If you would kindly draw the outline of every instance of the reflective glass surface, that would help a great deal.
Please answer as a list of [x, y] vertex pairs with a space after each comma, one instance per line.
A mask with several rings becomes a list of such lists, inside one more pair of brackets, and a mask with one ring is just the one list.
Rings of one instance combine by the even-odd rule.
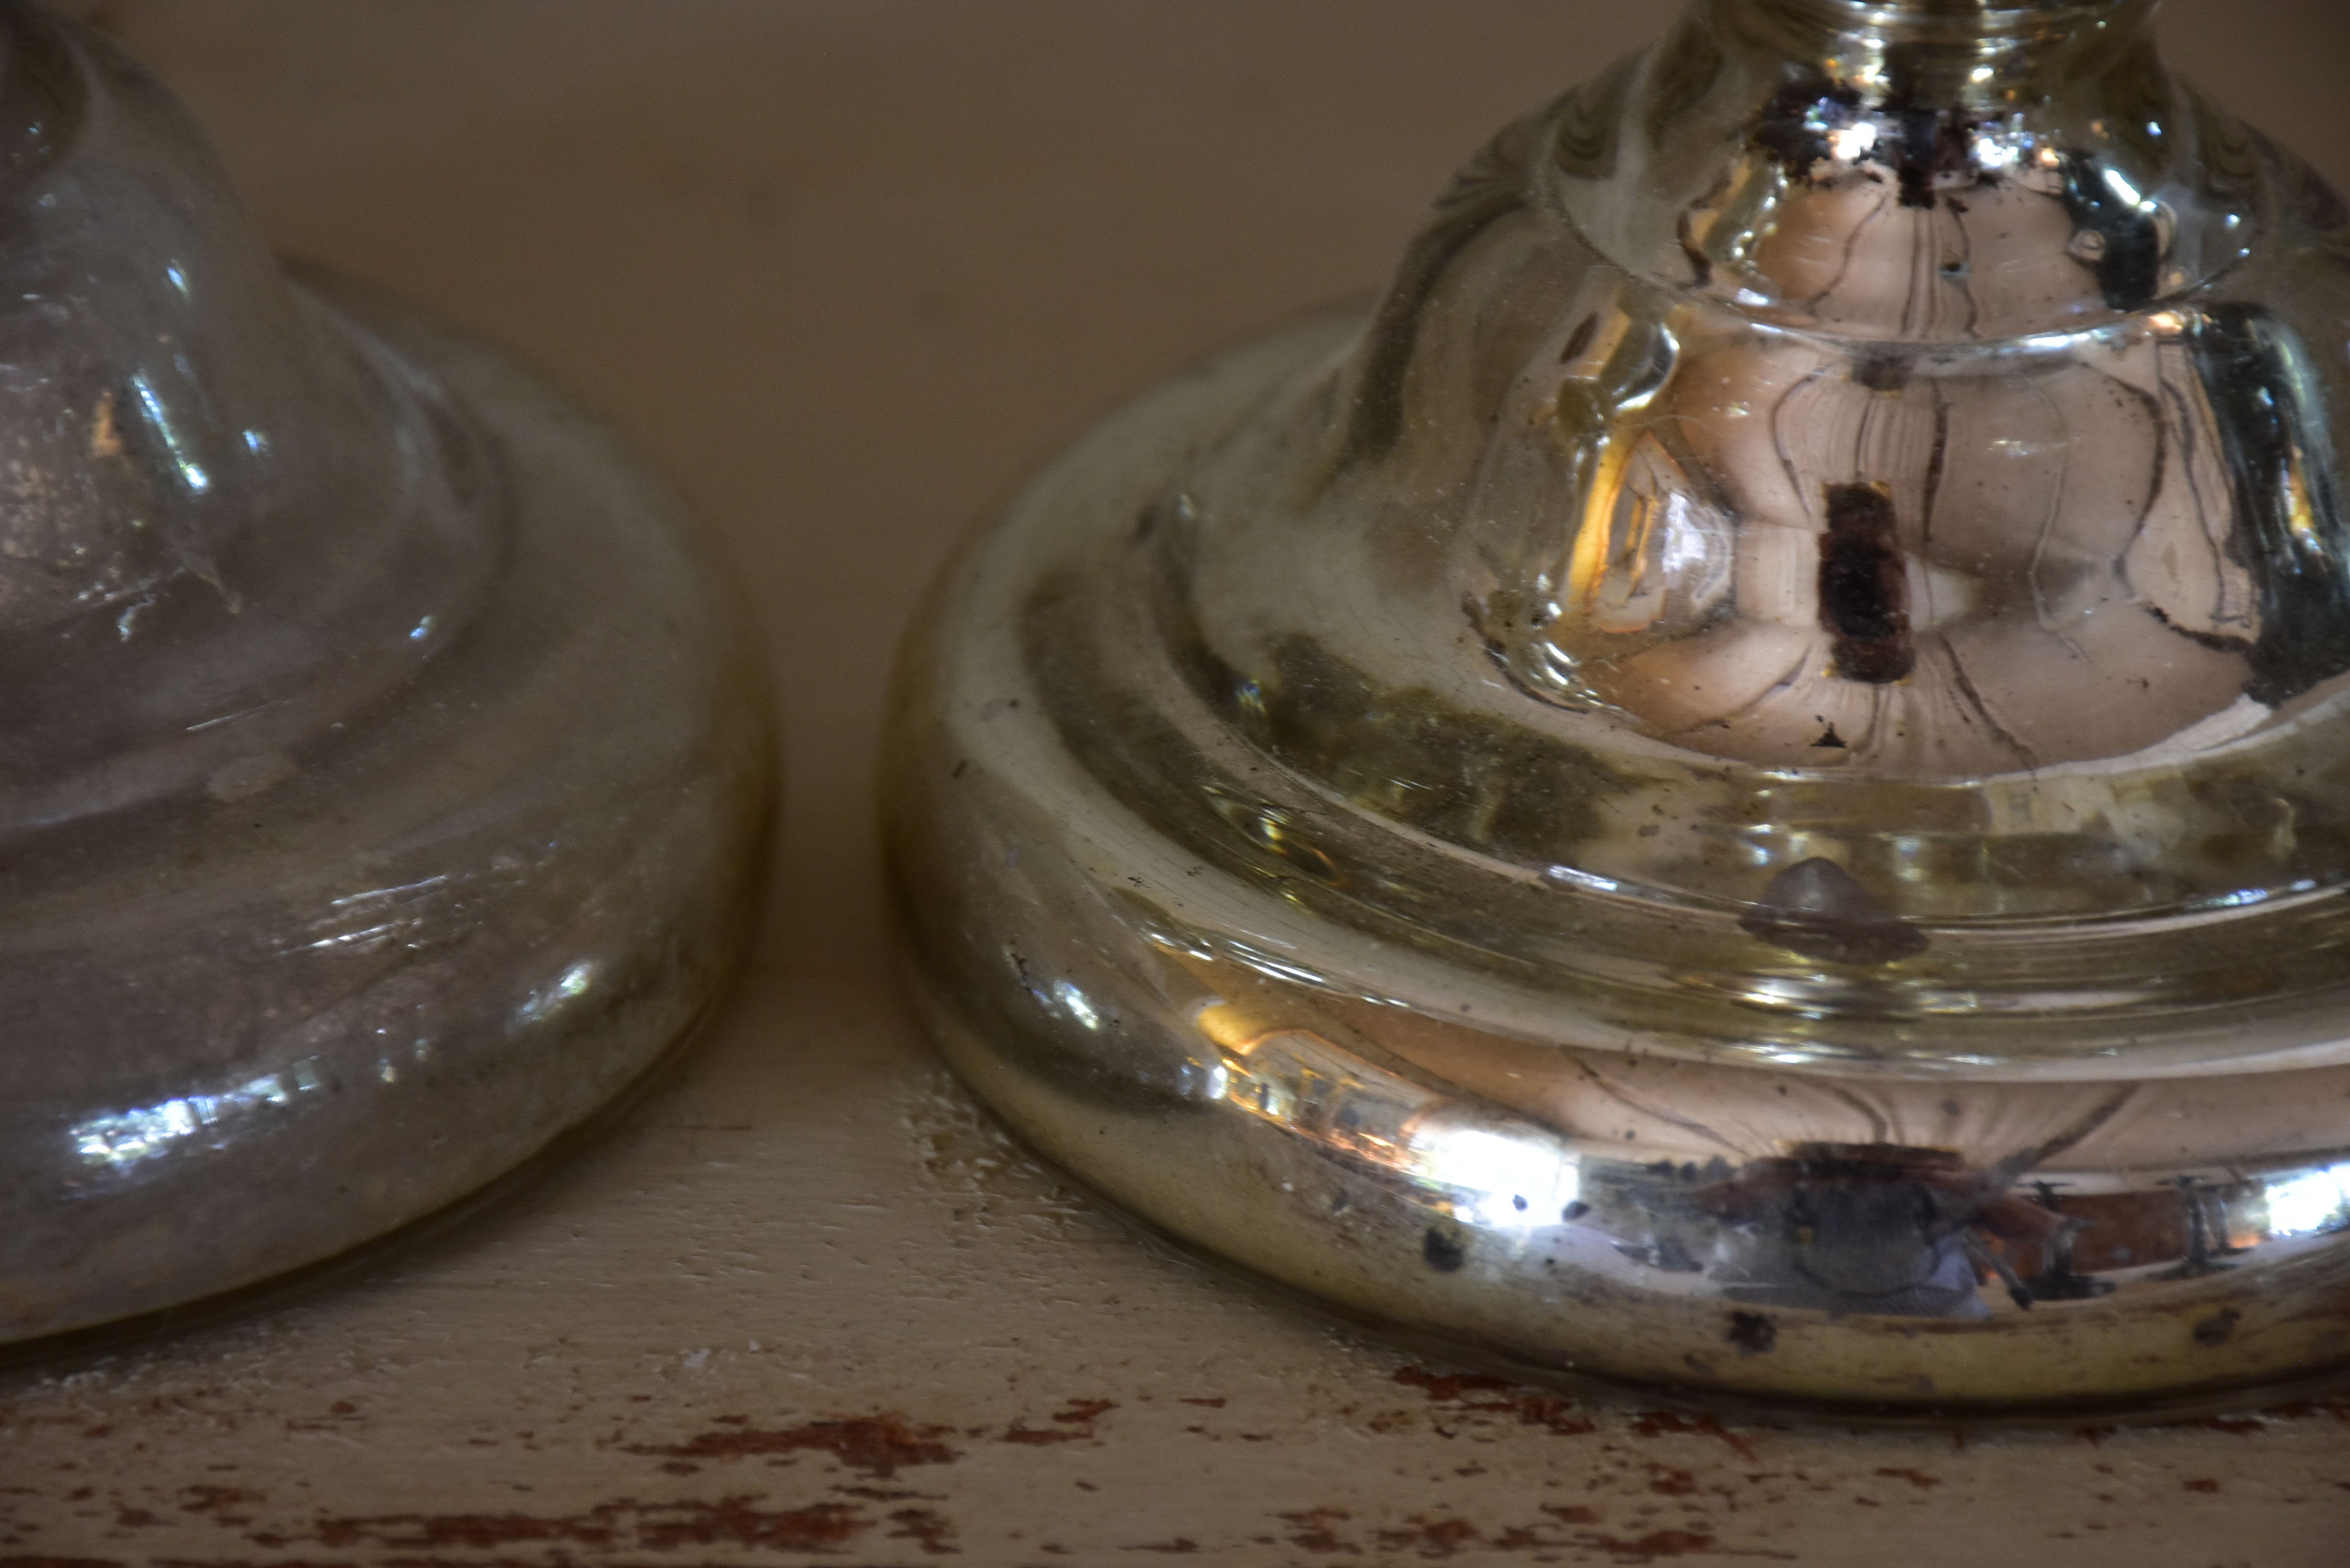
[[1702, 0], [1659, 46], [1506, 129], [1441, 197], [1369, 318], [1306, 323], [1130, 409], [1049, 471], [962, 564], [908, 654], [893, 784], [898, 879], [934, 1026], [962, 1069], [1037, 1145], [1165, 1229], [1353, 1313], [1534, 1366], [1855, 1407], [2020, 1410], [2159, 1404], [2326, 1373], [2350, 1357], [2340, 1171], [2350, 1156], [2350, 561], [2334, 429], [2350, 390], [2350, 227], [2315, 175], [2173, 78], [2152, 49], [2150, 5]]
[[0, 15], [0, 1343], [130, 1318], [318, 1262], [442, 1207], [525, 1161], [633, 1081], [705, 1008], [736, 949], [770, 788], [764, 696], [737, 619], [681, 535], [677, 504], [595, 425], [480, 346], [389, 301], [322, 278], [290, 283], [266, 254], [178, 108], [100, 38], [13, 4]]

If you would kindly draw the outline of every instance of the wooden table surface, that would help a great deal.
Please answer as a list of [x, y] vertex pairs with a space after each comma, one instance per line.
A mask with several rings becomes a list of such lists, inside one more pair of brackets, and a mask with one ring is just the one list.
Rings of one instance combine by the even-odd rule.
[[[1643, 0], [102, 0], [91, 9], [196, 108], [276, 243], [398, 288], [510, 346], [626, 429], [702, 505], [760, 604], [787, 720], [791, 790], [767, 921], [732, 1009], [689, 1064], [601, 1147], [460, 1231], [275, 1314], [0, 1377], [0, 1563], [359, 1564], [1113, 1563], [1200, 1552], [1231, 1563], [1615, 1563], [2333, 1568], [2350, 1561], [2350, 1407], [2155, 1431], [1867, 1435], [1726, 1426], [1493, 1384], [1361, 1342], [1150, 1248], [1006, 1144], [946, 1076], [911, 1023], [892, 973], [867, 796], [887, 658], [920, 584], [955, 535], [1098, 411], [1206, 351], [1381, 277], [1429, 192], [1502, 119], [1644, 40], [1669, 12]], [[2196, 75], [2350, 185], [2350, 10], [2335, 0], [2177, 0], [2166, 28]]]

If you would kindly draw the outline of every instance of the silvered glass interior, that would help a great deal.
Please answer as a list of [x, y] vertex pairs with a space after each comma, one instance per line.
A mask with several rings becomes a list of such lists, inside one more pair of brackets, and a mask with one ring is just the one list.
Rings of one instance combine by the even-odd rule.
[[675, 504], [598, 429], [494, 355], [400, 306], [319, 278], [290, 285], [265, 251], [178, 108], [102, 40], [21, 5], [0, 17], [0, 1343], [134, 1317], [322, 1260], [449, 1203], [525, 1160], [634, 1080], [709, 1002], [736, 944], [770, 778], [761, 695], [737, 621], [681, 538]]
[[1039, 1145], [1162, 1227], [1352, 1312], [1534, 1366], [1886, 1408], [2154, 1404], [2325, 1373], [2350, 1356], [2350, 566], [2335, 432], [2350, 388], [2350, 226], [2314, 173], [2177, 81], [2153, 50], [2150, 5], [1701, 0], [1661, 45], [1508, 128], [1443, 194], [1367, 321], [1307, 323], [1119, 416], [1045, 475], [963, 566], [909, 652], [895, 778], [897, 869], [928, 1006], [957, 1064]]

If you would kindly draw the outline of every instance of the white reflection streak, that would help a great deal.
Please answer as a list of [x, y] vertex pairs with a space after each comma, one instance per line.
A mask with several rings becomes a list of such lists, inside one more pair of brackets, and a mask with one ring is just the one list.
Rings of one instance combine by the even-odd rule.
[[373, 945], [399, 933], [403, 927], [398, 922], [390, 922], [321, 939], [286, 951], [303, 951], [320, 950], [340, 947], [360, 947]]
[[447, 882], [450, 877], [444, 873], [423, 878], [417, 881], [343, 896], [331, 900], [332, 906], [338, 908], [393, 898], [422, 892]]
[[2001, 171], [2010, 168], [2019, 161], [2021, 154], [2020, 149], [1988, 136], [1977, 138], [1973, 144], [1971, 157], [1980, 167], [1989, 171]]
[[80, 1157], [88, 1165], [124, 1169], [170, 1151], [182, 1141], [233, 1116], [267, 1106], [286, 1106], [299, 1094], [314, 1091], [324, 1084], [316, 1056], [299, 1060], [283, 1072], [264, 1075], [217, 1093], [178, 1096], [155, 1105], [91, 1116], [68, 1130]]
[[1070, 981], [1064, 980], [1055, 983], [1054, 992], [1065, 1011], [1088, 1030], [1097, 1030], [1101, 1026], [1099, 1015], [1083, 992]]
[[1559, 1223], [1565, 1209], [1577, 1200], [1580, 1189], [1579, 1168], [1568, 1150], [1538, 1135], [1471, 1127], [1424, 1125], [1412, 1131], [1409, 1159], [1421, 1179], [1465, 1195], [1457, 1205], [1487, 1228], [1526, 1231]]
[[2270, 1235], [2311, 1234], [2340, 1228], [2350, 1220], [2350, 1164], [2337, 1164], [2268, 1184], [2265, 1195]]
[[570, 965], [546, 988], [531, 993], [516, 1010], [515, 1024], [525, 1025], [539, 1022], [586, 992], [593, 983], [596, 965], [590, 961], [580, 961]]
[[1232, 957], [1248, 967], [1274, 979], [1290, 980], [1319, 987], [1326, 984], [1325, 977], [1314, 971], [1271, 957], [1234, 942], [1229, 949]]
[[330, 903], [337, 914], [313, 925], [312, 929], [327, 929], [336, 919], [369, 919], [375, 923], [322, 936], [279, 950], [285, 954], [340, 949], [363, 952], [371, 951], [388, 942], [406, 937], [419, 928], [430, 895], [451, 881], [447, 873], [412, 882], [336, 898]]
[[[1404, 1174], [1443, 1198], [1462, 1217], [1489, 1229], [1526, 1231], [1558, 1224], [1581, 1190], [1576, 1156], [1562, 1141], [1534, 1126], [1481, 1125], [1468, 1118], [1482, 1114], [1374, 1065], [1309, 1030], [1279, 1030], [1252, 1037], [1222, 1040], [1225, 1070], [1210, 1076], [1218, 1097], [1332, 1148]], [[1202, 1030], [1212, 1041], [1222, 1033], [1213, 1006], [1201, 1014]]]
[[1856, 161], [1876, 147], [1879, 139], [1878, 128], [1872, 122], [1864, 121], [1829, 131], [1826, 138], [1833, 158], [1845, 162]]
[[150, 424], [162, 442], [189, 493], [201, 495], [210, 488], [210, 476], [193, 459], [146, 372], [135, 372], [129, 379]]

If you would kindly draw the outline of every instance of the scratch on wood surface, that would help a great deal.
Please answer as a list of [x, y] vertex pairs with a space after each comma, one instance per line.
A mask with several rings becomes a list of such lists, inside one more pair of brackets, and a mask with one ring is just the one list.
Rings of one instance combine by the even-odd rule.
[[679, 1444], [627, 1446], [627, 1452], [686, 1459], [735, 1459], [809, 1451], [828, 1452], [848, 1468], [874, 1477], [893, 1477], [899, 1468], [951, 1463], [960, 1455], [940, 1440], [951, 1428], [934, 1426], [912, 1427], [901, 1414], [887, 1413], [872, 1417], [813, 1421], [781, 1430], [758, 1429], [740, 1423], [703, 1433]]
[[1095, 1421], [1102, 1414], [1117, 1407], [1116, 1402], [1098, 1398], [1070, 1400], [1048, 1417], [1057, 1428], [1032, 1428], [1016, 1420], [1003, 1432], [1002, 1441], [1035, 1446], [1095, 1439]]
[[[1502, 1412], [1513, 1415], [1520, 1425], [1541, 1427], [1559, 1435], [1584, 1435], [1597, 1430], [1596, 1421], [1578, 1412], [1576, 1402], [1567, 1397], [1529, 1389], [1502, 1378], [1485, 1375], [1436, 1372], [1425, 1367], [1408, 1366], [1392, 1374], [1394, 1382], [1422, 1390], [1431, 1405], [1451, 1407], [1470, 1412]], [[1492, 1394], [1494, 1398], [1471, 1398], [1471, 1394]]]
[[[856, 1506], [830, 1503], [780, 1510], [760, 1509], [750, 1497], [733, 1496], [706, 1502], [640, 1503], [629, 1500], [602, 1504], [579, 1513], [551, 1517], [520, 1513], [403, 1514], [321, 1519], [307, 1541], [330, 1549], [369, 1548], [399, 1551], [496, 1550], [520, 1544], [543, 1543], [660, 1551], [723, 1544], [805, 1552], [836, 1548], [875, 1528]], [[272, 1547], [296, 1543], [282, 1535], [255, 1534], [254, 1543]]]

